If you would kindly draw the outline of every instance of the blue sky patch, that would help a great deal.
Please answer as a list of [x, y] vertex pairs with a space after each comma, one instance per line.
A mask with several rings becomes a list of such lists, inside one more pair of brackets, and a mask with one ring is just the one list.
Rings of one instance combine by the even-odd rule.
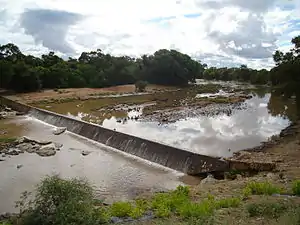
[[193, 13], [191, 14], [185, 14], [184, 17], [189, 18], [196, 18], [202, 15], [199, 13]]

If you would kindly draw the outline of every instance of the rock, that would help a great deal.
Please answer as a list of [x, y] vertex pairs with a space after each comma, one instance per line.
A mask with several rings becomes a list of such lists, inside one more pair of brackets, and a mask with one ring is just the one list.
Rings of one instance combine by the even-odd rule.
[[63, 144], [55, 142], [54, 144], [56, 149], [56, 150], [60, 150], [61, 147], [62, 149], [63, 145]]
[[5, 161], [5, 159], [0, 159], [0, 163], [1, 162]]
[[2, 153], [2, 157], [6, 157], [6, 154], [4, 153]]
[[30, 138], [26, 136], [23, 136], [23, 142], [31, 143], [35, 143], [41, 145], [47, 145], [52, 143], [51, 141], [43, 140], [37, 140]]
[[60, 127], [56, 128], [53, 132], [54, 135], [59, 135], [65, 132], [67, 128], [65, 127]]
[[22, 164], [18, 164], [17, 167], [17, 169], [19, 169], [24, 166]]
[[214, 178], [213, 175], [209, 174], [205, 179], [201, 180], [200, 184], [213, 184], [217, 182], [217, 179]]
[[241, 174], [237, 174], [236, 177], [237, 180], [242, 180], [243, 178]]
[[16, 116], [22, 116], [26, 114], [23, 112], [16, 112]]
[[279, 178], [276, 174], [272, 173], [268, 173], [266, 176], [268, 180], [277, 180]]
[[35, 152], [39, 155], [43, 157], [45, 157], [52, 156], [56, 154], [56, 148], [54, 144], [52, 142], [51, 144], [43, 146]]
[[24, 151], [17, 149], [11, 148], [5, 153], [8, 155], [19, 155], [20, 153], [24, 153]]
[[20, 144], [19, 144], [15, 147], [18, 149], [24, 152], [24, 151], [29, 152], [31, 152], [32, 147], [33, 147], [31, 143], [22, 143]]
[[124, 221], [120, 218], [118, 217], [117, 217], [111, 217], [111, 223], [120, 223]]
[[85, 151], [85, 150], [80, 153], [84, 156], [90, 155], [89, 154], [92, 152], [90, 151]]

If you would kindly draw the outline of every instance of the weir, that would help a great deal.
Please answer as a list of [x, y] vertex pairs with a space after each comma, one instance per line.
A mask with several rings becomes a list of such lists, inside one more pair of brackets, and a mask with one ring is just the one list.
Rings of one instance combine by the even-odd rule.
[[105, 128], [101, 126], [72, 118], [46, 110], [38, 108], [17, 102], [5, 97], [0, 96], [1, 103], [17, 111], [26, 113], [35, 118], [55, 126], [66, 127], [68, 131], [114, 148], [118, 150], [150, 161], [175, 170], [191, 175], [195, 175], [203, 173], [215, 172], [229, 170], [229, 162], [216, 158], [199, 154], [163, 144], [130, 135]]

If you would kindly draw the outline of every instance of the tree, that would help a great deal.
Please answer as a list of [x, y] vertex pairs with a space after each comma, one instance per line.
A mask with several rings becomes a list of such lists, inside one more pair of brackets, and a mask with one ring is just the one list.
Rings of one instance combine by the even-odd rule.
[[289, 52], [285, 53], [279, 52], [281, 51], [276, 51], [273, 56], [274, 62], [275, 60], [276, 66], [271, 71], [271, 79], [273, 84], [278, 86], [278, 90], [287, 97], [296, 96], [297, 107], [300, 113], [300, 91], [299, 87], [300, 83], [300, 36], [293, 38], [291, 42], [295, 46]]
[[135, 84], [136, 91], [139, 92], [144, 92], [148, 84], [146, 81], [137, 81]]

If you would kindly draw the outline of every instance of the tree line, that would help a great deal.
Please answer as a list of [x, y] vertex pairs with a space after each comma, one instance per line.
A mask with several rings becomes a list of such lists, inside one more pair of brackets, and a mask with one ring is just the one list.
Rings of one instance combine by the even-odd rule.
[[92, 87], [96, 88], [127, 84], [131, 84], [142, 81], [154, 84], [184, 86], [194, 82], [197, 78], [201, 78], [209, 80], [238, 81], [249, 82], [253, 84], [271, 84], [279, 86], [287, 95], [300, 95], [298, 87], [299, 83], [299, 72], [300, 36], [291, 39], [294, 47], [290, 52], [284, 53], [276, 51], [273, 56], [276, 66], [269, 71], [265, 69], [258, 70], [249, 68], [245, 65], [235, 68], [223, 68], [209, 67], [205, 64], [193, 59], [189, 56], [175, 50], [160, 49], [151, 55], [144, 55], [138, 58], [126, 56], [114, 56], [104, 53], [99, 49], [95, 51], [87, 52], [83, 52], [79, 58], [70, 58], [66, 60], [58, 56], [53, 51], [38, 57], [23, 54], [17, 46], [11, 43], [4, 45], [0, 45], [0, 88], [11, 89], [20, 92], [36, 91], [42, 89]]
[[190, 82], [194, 82], [198, 74], [203, 72], [204, 68], [200, 62], [194, 60], [189, 56], [174, 50], [166, 50], [164, 49], [157, 51], [152, 55], [145, 55], [140, 58], [134, 58], [127, 56], [116, 57], [109, 54], [104, 54], [99, 48], [97, 51], [83, 52], [78, 59], [72, 58], [65, 60], [58, 56], [53, 51], [38, 57], [23, 54], [16, 45], [10, 43], [5, 45], [0, 46], [0, 76], [1, 80], [0, 87], [14, 90], [20, 92], [34, 91], [42, 89], [92, 87], [97, 88], [127, 84], [132, 84], [138, 81], [145, 81], [150, 83], [168, 85], [186, 85]]

